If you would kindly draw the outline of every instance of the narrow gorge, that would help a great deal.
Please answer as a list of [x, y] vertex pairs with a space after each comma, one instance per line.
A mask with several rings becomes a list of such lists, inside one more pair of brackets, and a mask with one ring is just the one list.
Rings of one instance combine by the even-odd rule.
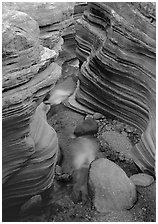
[[[152, 2], [60, 2], [24, 2], [4, 2], [2, 6], [2, 199], [3, 221], [128, 221], [155, 221], [155, 175], [156, 133], [156, 4]], [[86, 167], [88, 174], [85, 184], [80, 175], [84, 177], [85, 164], [74, 179], [73, 153], [83, 147], [92, 148], [91, 143], [97, 151], [87, 155], [90, 162]], [[88, 196], [88, 203], [84, 204], [74, 202], [71, 196], [74, 180], [80, 181], [78, 197]], [[79, 138], [81, 139], [81, 143], [73, 143]]]

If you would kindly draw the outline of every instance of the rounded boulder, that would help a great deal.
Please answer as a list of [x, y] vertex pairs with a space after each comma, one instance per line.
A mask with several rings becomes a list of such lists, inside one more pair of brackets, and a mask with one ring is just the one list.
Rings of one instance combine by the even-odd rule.
[[135, 184], [131, 181], [123, 170], [117, 165], [113, 162], [107, 159], [101, 158], [92, 162], [91, 167], [89, 173], [89, 183], [93, 196], [93, 204], [97, 210], [98, 211], [104, 213], [106, 213], [112, 211], [119, 211], [129, 209], [133, 206], [136, 201], [137, 197], [136, 189]]

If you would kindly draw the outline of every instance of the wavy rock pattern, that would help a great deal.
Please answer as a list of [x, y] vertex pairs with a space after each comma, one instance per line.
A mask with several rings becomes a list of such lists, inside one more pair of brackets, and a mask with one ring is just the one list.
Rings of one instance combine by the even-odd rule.
[[154, 173], [155, 161], [155, 85], [156, 40], [155, 17], [155, 3], [88, 3], [88, 10], [84, 12], [84, 16], [78, 21], [76, 35], [78, 57], [83, 63], [81, 70], [80, 81], [80, 88], [76, 95], [77, 101], [90, 109], [101, 112], [105, 115], [115, 117], [124, 121], [136, 127], [142, 131], [141, 141], [135, 145], [132, 150], [135, 162], [139, 165], [142, 170], [147, 169]]
[[43, 46], [56, 51], [57, 52], [62, 52], [58, 58], [58, 62], [61, 66], [65, 61], [69, 61], [72, 59], [76, 58], [76, 45], [75, 36], [76, 32], [75, 28], [76, 20], [80, 18], [87, 6], [87, 3], [75, 2], [77, 3], [69, 2], [40, 2], [32, 3], [30, 2], [3, 2], [3, 8], [20, 11], [26, 13], [32, 17], [38, 24], [40, 29], [40, 42]]
[[[68, 61], [76, 57], [76, 51], [75, 53], [76, 45], [75, 36], [76, 32], [75, 28], [76, 20], [80, 18], [87, 6], [87, 3], [78, 2], [74, 3], [64, 2], [38, 2], [34, 3], [28, 2], [3, 2], [3, 8], [19, 11], [26, 13], [32, 17], [38, 24], [40, 29], [40, 41], [42, 45], [50, 49], [54, 49], [57, 53], [59, 50], [63, 52], [58, 59], [59, 63], [63, 63], [64, 61]], [[62, 44], [62, 49], [61, 47]]]
[[74, 4], [76, 3], [60, 2], [37, 2], [33, 3], [29, 2], [11, 2], [7, 3], [3, 3], [3, 7], [6, 8], [13, 10], [20, 11], [26, 13], [30, 16], [38, 23], [40, 30], [40, 40], [42, 45], [51, 49], [53, 49], [62, 43], [63, 43], [63, 41], [62, 37], [70, 35], [72, 32], [74, 35], [74, 21], [73, 17], [74, 9]]
[[3, 14], [2, 45], [3, 90], [2, 109], [2, 127], [3, 131], [2, 136], [2, 143], [3, 151], [2, 155], [3, 175], [3, 209], [17, 205], [19, 205], [32, 196], [40, 193], [51, 186], [54, 175], [54, 165], [56, 164], [58, 151], [58, 141], [56, 133], [47, 123], [46, 115], [48, 108], [44, 104], [40, 104], [45, 95], [52, 89], [61, 75], [61, 67], [54, 62], [58, 54], [53, 50], [40, 46], [38, 23], [29, 16], [22, 12], [4, 10]]

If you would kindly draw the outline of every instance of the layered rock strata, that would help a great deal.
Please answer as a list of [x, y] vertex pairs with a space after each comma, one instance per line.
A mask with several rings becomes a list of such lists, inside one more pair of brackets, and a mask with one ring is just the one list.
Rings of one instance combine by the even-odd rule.
[[26, 13], [32, 17], [38, 24], [40, 28], [40, 40], [43, 46], [48, 47], [51, 49], [54, 48], [54, 47], [57, 43], [62, 41], [61, 36], [61, 32], [68, 26], [69, 26], [72, 21], [70, 21], [70, 18], [73, 13], [73, 10], [74, 4], [66, 3], [50, 3], [48, 2], [44, 3], [40, 2], [32, 3], [21, 2], [15, 3], [17, 2], [11, 3], [3, 3], [3, 7], [11, 10], [15, 10], [20, 11]]
[[88, 9], [84, 12], [84, 16], [79, 20], [76, 28], [77, 54], [81, 62], [84, 62], [81, 69], [80, 80], [80, 88], [76, 95], [77, 101], [88, 108], [102, 113], [107, 116], [115, 117], [128, 123], [142, 131], [141, 141], [132, 148], [134, 160], [140, 167], [143, 171], [147, 169], [154, 173], [155, 161], [155, 123], [156, 119], [155, 112], [155, 76], [156, 48], [155, 3], [88, 3]]
[[44, 97], [54, 86], [61, 75], [61, 67], [53, 61], [55, 61], [59, 52], [40, 46], [39, 31], [38, 23], [25, 13], [16, 11], [4, 10], [3, 15], [2, 38], [2, 86], [3, 90], [2, 97], [2, 147], [3, 151], [2, 155], [3, 175], [3, 209], [21, 204], [30, 197], [40, 193], [51, 186], [54, 176], [54, 167], [57, 161], [58, 149], [58, 141], [56, 133], [48, 124], [46, 115], [49, 107], [40, 102]]
[[74, 9], [75, 3], [71, 2], [72, 3], [64, 2], [38, 2], [34, 3], [28, 2], [29, 3], [23, 2], [10, 2], [8, 3], [3, 3], [3, 7], [8, 9], [20, 11], [26, 13], [32, 17], [38, 24], [40, 29], [40, 40], [42, 45], [51, 49], [53, 49], [57, 48], [62, 44], [66, 41], [69, 49], [71, 48], [75, 49], [74, 44], [75, 46], [75, 18], [74, 20], [73, 15], [76, 17], [80, 16], [83, 11], [83, 10], [79, 9], [81, 4], [76, 4], [75, 11], [74, 13]]

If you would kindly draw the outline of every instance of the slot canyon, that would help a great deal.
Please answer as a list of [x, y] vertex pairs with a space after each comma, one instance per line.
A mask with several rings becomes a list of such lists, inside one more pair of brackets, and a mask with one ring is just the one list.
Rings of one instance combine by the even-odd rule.
[[[156, 3], [151, 2], [2, 2], [2, 9], [2, 209], [3, 221], [59, 221], [86, 221], [121, 222], [156, 221], [156, 187], [155, 180], [156, 128]], [[77, 202], [73, 200], [73, 196], [77, 197]], [[73, 164], [74, 156], [77, 164]], [[81, 200], [86, 199], [86, 204]]]

